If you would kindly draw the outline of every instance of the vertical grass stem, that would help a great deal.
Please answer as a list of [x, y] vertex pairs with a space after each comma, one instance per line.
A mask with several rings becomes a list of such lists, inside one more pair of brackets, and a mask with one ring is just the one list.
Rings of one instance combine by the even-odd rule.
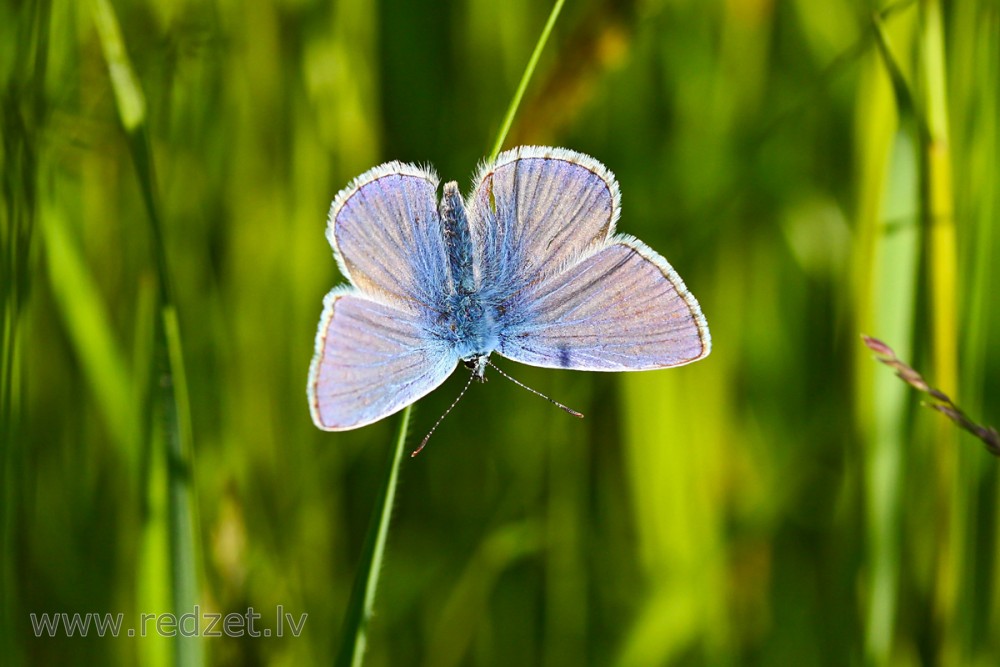
[[[157, 452], [151, 461], [162, 461], [167, 470], [169, 519], [171, 602], [176, 614], [192, 612], [199, 600], [198, 585], [199, 549], [196, 526], [196, 501], [194, 491], [191, 423], [181, 338], [170, 272], [168, 265], [150, 141], [147, 124], [145, 99], [129, 59], [114, 10], [108, 0], [92, 0], [91, 9], [109, 71], [118, 111], [126, 136], [152, 232], [154, 258], [159, 288], [160, 327], [156, 335], [157, 385], [154, 403], [165, 438], [166, 452]], [[202, 644], [198, 637], [178, 637], [174, 647], [175, 664], [187, 666], [203, 664]], [[150, 438], [150, 443], [159, 442], [155, 436]]]
[[[923, 89], [922, 104], [926, 127], [923, 151], [923, 211], [928, 257], [933, 375], [936, 386], [950, 396], [955, 396], [958, 388], [957, 333], [957, 244], [953, 202], [951, 155], [949, 136], [942, 11], [939, 0], [924, 0], [921, 4], [920, 70]], [[937, 518], [935, 529], [939, 537], [938, 542], [935, 608], [942, 659], [946, 660], [955, 648], [953, 621], [958, 587], [961, 580], [963, 513], [968, 501], [955, 479], [958, 464], [957, 435], [948, 423], [938, 423], [935, 436]]]
[[538, 62], [552, 30], [560, 13], [565, 0], [556, 0], [541, 34], [537, 42], [503, 120], [495, 142], [487, 161], [493, 161], [499, 153], [510, 129], [528, 85], [533, 75]]

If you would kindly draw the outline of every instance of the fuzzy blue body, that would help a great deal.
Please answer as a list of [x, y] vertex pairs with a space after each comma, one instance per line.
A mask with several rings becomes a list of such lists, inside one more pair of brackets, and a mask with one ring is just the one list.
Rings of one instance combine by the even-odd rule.
[[497, 348], [502, 324], [499, 320], [495, 290], [491, 285], [477, 285], [474, 265], [476, 260], [472, 236], [464, 204], [456, 182], [450, 182], [444, 185], [439, 213], [451, 279], [450, 289], [444, 296], [444, 308], [434, 328], [436, 334], [450, 345], [459, 361], [473, 362], [478, 357], [486, 357]]

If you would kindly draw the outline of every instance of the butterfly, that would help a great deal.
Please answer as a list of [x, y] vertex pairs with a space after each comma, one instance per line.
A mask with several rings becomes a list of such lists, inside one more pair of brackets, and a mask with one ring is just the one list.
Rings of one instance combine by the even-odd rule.
[[461, 362], [472, 371], [470, 377], [483, 381], [492, 353], [532, 366], [595, 371], [636, 371], [680, 366], [706, 357], [711, 350], [710, 332], [699, 305], [667, 260], [636, 238], [614, 232], [620, 213], [620, 189], [612, 172], [594, 158], [567, 149], [529, 146], [511, 149], [479, 168], [470, 197], [463, 199], [455, 182], [445, 183], [438, 202], [438, 178], [431, 169], [393, 161], [360, 175], [336, 196], [331, 206], [326, 234], [341, 272], [351, 284], [335, 287], [325, 298], [308, 379], [308, 400], [313, 421], [322, 430], [339, 431], [363, 427], [401, 410], [440, 386]]

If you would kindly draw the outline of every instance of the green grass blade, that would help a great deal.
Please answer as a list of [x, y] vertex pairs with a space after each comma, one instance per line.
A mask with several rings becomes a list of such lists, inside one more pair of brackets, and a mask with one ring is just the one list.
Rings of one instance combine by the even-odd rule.
[[129, 60], [114, 9], [108, 0], [92, 0], [91, 6], [93, 17], [108, 66], [118, 111], [125, 130], [130, 133], [135, 131], [145, 122], [146, 108], [144, 97]]
[[[151, 433], [150, 447], [159, 442], [165, 443], [166, 451], [150, 451], [152, 466], [165, 466], [167, 473], [168, 517], [170, 553], [170, 571], [159, 575], [169, 577], [173, 610], [178, 615], [193, 612], [199, 600], [198, 572], [200, 560], [196, 526], [196, 501], [194, 491], [191, 422], [182, 346], [170, 273], [168, 267], [153, 159], [147, 126], [145, 99], [129, 59], [114, 10], [108, 0], [91, 0], [91, 10], [109, 70], [119, 114], [127, 139], [141, 192], [151, 226], [160, 300], [160, 327], [157, 331], [155, 349], [157, 388], [153, 406], [159, 419], [154, 421], [154, 430], [162, 429], [162, 439]], [[176, 665], [195, 666], [203, 664], [203, 643], [199, 637], [176, 637], [174, 659]]]
[[[197, 507], [193, 484], [193, 458], [191, 450], [191, 430], [188, 407], [188, 393], [176, 311], [172, 305], [166, 304], [162, 308], [163, 334], [162, 348], [167, 352], [167, 360], [163, 367], [166, 372], [161, 376], [162, 392], [158, 401], [163, 411], [163, 426], [168, 436], [166, 458], [169, 481], [169, 520], [172, 573], [172, 595], [174, 608], [180, 613], [192, 613], [199, 601], [199, 547], [197, 531]], [[200, 637], [177, 637], [176, 664], [186, 666], [202, 665], [202, 643]]]
[[[982, 415], [988, 392], [989, 363], [997, 328], [990, 317], [995, 301], [996, 272], [992, 267], [997, 245], [995, 227], [1000, 216], [1000, 200], [995, 185], [1000, 179], [1000, 131], [1000, 94], [996, 87], [982, 84], [1000, 78], [1000, 7], [987, 11], [974, 3], [958, 4], [951, 34], [953, 51], [949, 71], [953, 104], [955, 129], [954, 138], [956, 219], [965, 223], [960, 264], [965, 295], [962, 321], [960, 394], [963, 405], [974, 415]], [[1000, 586], [986, 586], [983, 582], [1000, 580], [1000, 565], [996, 545], [998, 518], [996, 496], [998, 467], [977, 452], [959, 452], [963, 473], [977, 479], [975, 487], [967, 489], [971, 500], [966, 516], [967, 526], [964, 545], [966, 571], [957, 610], [963, 649], [970, 661], [983, 660], [995, 649], [1000, 632]]]
[[488, 161], [493, 161], [499, 153], [511, 127], [524, 94], [531, 79], [545, 45], [562, 9], [565, 0], [556, 0], [541, 34], [537, 42], [504, 118], [495, 142], [489, 156]]
[[62, 212], [50, 207], [45, 213], [41, 227], [47, 256], [47, 266], [51, 288], [82, 367], [111, 434], [128, 464], [128, 470], [135, 470], [135, 422], [132, 412], [132, 387], [122, 350], [115, 336], [108, 312], [84, 257], [69, 233]]
[[[926, 123], [923, 151], [923, 182], [922, 213], [926, 232], [929, 281], [932, 375], [936, 386], [950, 396], [955, 396], [958, 388], [958, 299], [957, 232], [955, 219], [944, 46], [942, 9], [938, 0], [923, 0], [921, 4], [920, 69], [923, 86], [921, 102]], [[935, 587], [933, 603], [940, 655], [963, 661], [958, 655], [956, 616], [959, 588], [964, 575], [962, 546], [969, 495], [963, 490], [967, 483], [958, 479], [959, 459], [957, 434], [946, 421], [935, 424], [935, 494], [938, 501], [935, 522], [939, 537], [935, 558]]]
[[23, 553], [16, 542], [21, 528], [19, 510], [28, 491], [24, 488], [26, 454], [22, 426], [26, 382], [24, 328], [34, 261], [31, 251], [37, 217], [41, 140], [48, 112], [48, 100], [41, 82], [46, 81], [51, 20], [51, 2], [41, 1], [10, 8], [0, 32], [0, 42], [15, 45], [13, 52], [4, 52], [4, 66], [0, 68], [0, 208], [0, 339], [0, 654], [13, 665], [22, 660], [23, 637], [18, 633], [20, 592], [23, 575], [17, 568], [23, 561]]
[[372, 616], [374, 601], [388, 534], [392, 511], [412, 406], [408, 406], [402, 413], [396, 442], [377, 503], [374, 509], [362, 552], [359, 568], [356, 574], [344, 623], [341, 646], [336, 662], [337, 667], [356, 667], [362, 664], [367, 640], [368, 625]]
[[36, 222], [39, 166], [39, 137], [45, 121], [47, 100], [38, 82], [46, 78], [51, 5], [48, 1], [26, 4], [6, 14], [8, 19], [0, 32], [0, 41], [17, 45], [0, 70], [0, 226], [0, 394], [0, 654], [13, 665], [24, 659], [22, 651], [23, 638], [18, 632], [23, 573], [17, 571], [24, 554], [17, 543], [20, 524], [19, 509], [27, 492], [24, 487], [26, 454], [22, 429], [25, 382], [24, 326], [33, 261], [30, 251]]
[[[918, 121], [913, 113], [912, 96], [880, 24], [876, 23], [881, 49], [865, 62], [860, 85], [858, 117], [858, 181], [859, 185], [856, 304], [856, 321], [860, 331], [881, 331], [907, 350], [912, 351], [921, 231], [912, 214], [918, 201], [916, 139]], [[859, 343], [857, 350], [856, 409], [865, 440], [864, 457], [867, 598], [863, 649], [869, 665], [889, 664], [898, 620], [898, 602], [900, 583], [900, 532], [904, 475], [904, 439], [908, 429], [908, 394], [898, 379], [873, 372], [870, 356]], [[896, 44], [910, 44], [913, 24], [902, 22], [902, 17], [892, 24]], [[890, 220], [905, 220], [896, 230], [885, 222]]]
[[[362, 553], [361, 561], [354, 581], [341, 636], [341, 646], [336, 662], [337, 667], [357, 667], [362, 664], [367, 638], [368, 625], [372, 616], [375, 596], [391, 520], [391, 513], [412, 406], [408, 406], [402, 413], [396, 443], [369, 527]], [[557, 0], [544, 27], [506, 114], [490, 155], [489, 160], [495, 159], [512, 124], [521, 100], [534, 72], [542, 50], [554, 26], [565, 0]]]

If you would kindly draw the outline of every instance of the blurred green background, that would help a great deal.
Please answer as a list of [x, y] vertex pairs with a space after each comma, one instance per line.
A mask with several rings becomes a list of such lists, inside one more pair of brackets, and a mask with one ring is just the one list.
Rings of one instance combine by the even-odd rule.
[[[841, 0], [583, 0], [566, 3], [505, 145], [559, 145], [593, 155], [617, 173], [624, 194], [620, 230], [638, 236], [668, 258], [703, 305], [715, 343], [709, 359], [681, 369], [625, 375], [574, 373], [500, 364], [519, 379], [588, 415], [579, 422], [500, 378], [472, 389], [418, 458], [404, 461], [365, 665], [1000, 665], [1000, 577], [997, 461], [930, 409], [860, 344], [860, 332], [881, 337], [977, 419], [1000, 422], [1000, 318], [992, 260], [998, 253], [1000, 7], [994, 0], [873, 2]], [[360, 172], [390, 158], [430, 164], [465, 187], [487, 152], [551, 6], [534, 0], [362, 1], [6, 0], [0, 4], [0, 101], [2, 105], [2, 567], [0, 665], [136, 664], [307, 665], [332, 662], [364, 536], [391, 451], [398, 416], [351, 433], [320, 433], [309, 419], [304, 386], [323, 295], [341, 279], [324, 236], [326, 210], [335, 193]], [[123, 612], [127, 628], [142, 612], [188, 612], [176, 600], [196, 601], [203, 612], [260, 612], [271, 629], [275, 607], [309, 616], [300, 638], [213, 638], [181, 648], [169, 639], [33, 637], [31, 612]], [[162, 391], [158, 256], [167, 257], [191, 414], [179, 413], [189, 449], [170, 459], [156, 398]], [[410, 425], [414, 445], [458, 393], [464, 372], [419, 403]], [[187, 567], [188, 596], [177, 597], [174, 567]]]

